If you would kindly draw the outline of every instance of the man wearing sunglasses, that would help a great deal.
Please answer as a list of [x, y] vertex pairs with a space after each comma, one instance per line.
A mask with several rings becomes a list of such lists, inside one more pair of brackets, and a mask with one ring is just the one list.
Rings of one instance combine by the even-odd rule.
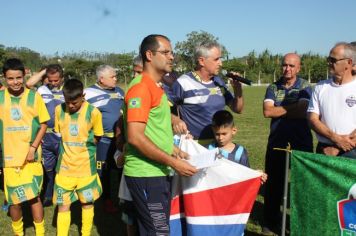
[[267, 88], [265, 98], [263, 104], [263, 113], [265, 118], [271, 118], [270, 133], [267, 146], [265, 166], [265, 170], [268, 176], [265, 188], [264, 205], [264, 221], [263, 234], [270, 234], [279, 232], [281, 217], [280, 207], [283, 195], [285, 170], [285, 152], [274, 150], [274, 148], [286, 148], [289, 142], [292, 149], [301, 150], [311, 152], [313, 151], [312, 135], [306, 117], [306, 112], [312, 91], [309, 82], [297, 76], [301, 66], [300, 57], [294, 53], [289, 53], [284, 56], [282, 63], [282, 77]]
[[355, 54], [355, 49], [351, 44], [343, 42], [335, 45], [331, 50], [327, 61], [332, 78], [319, 82], [316, 86], [309, 105], [308, 111], [309, 119], [312, 128], [316, 133], [318, 140], [318, 144], [316, 152], [327, 155], [340, 156], [347, 156], [356, 159], [356, 76], [353, 75], [353, 69]]

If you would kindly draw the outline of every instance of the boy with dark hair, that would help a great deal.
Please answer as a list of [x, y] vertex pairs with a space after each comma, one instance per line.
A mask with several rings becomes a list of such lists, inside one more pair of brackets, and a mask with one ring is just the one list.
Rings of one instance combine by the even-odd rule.
[[100, 111], [96, 108], [85, 101], [83, 91], [83, 86], [82, 82], [76, 79], [72, 79], [65, 82], [63, 89], [65, 103], [56, 107], [55, 112], [55, 132], [60, 133], [62, 138], [60, 152], [56, 170], [57, 174], [55, 180], [53, 202], [58, 205], [57, 232], [57, 236], [68, 235], [71, 220], [70, 209], [70, 205], [79, 199], [82, 205], [82, 224], [81, 235], [85, 236], [90, 235], [93, 222], [94, 212], [93, 202], [101, 196], [102, 189], [99, 177], [96, 168], [96, 145], [103, 133], [102, 118]]
[[[212, 121], [212, 128], [215, 138], [215, 142], [210, 144], [207, 149], [219, 148], [220, 154], [225, 158], [229, 160], [245, 166], [250, 167], [249, 165], [248, 154], [246, 150], [242, 145], [236, 144], [232, 141], [237, 132], [237, 129], [234, 123], [233, 117], [231, 113], [225, 110], [221, 110], [216, 112], [213, 116]], [[267, 179], [267, 175], [260, 170], [257, 171], [262, 172], [261, 180], [263, 184]]]
[[44, 235], [43, 207], [39, 197], [43, 179], [43, 172], [41, 164], [41, 146], [40, 148], [41, 140], [45, 133], [47, 127], [46, 123], [50, 118], [44, 103], [40, 95], [34, 91], [24, 88], [24, 83], [25, 69], [23, 63], [19, 60], [14, 58], [6, 60], [3, 66], [3, 72], [7, 86], [6, 90], [0, 91], [0, 121], [2, 125], [0, 127], [0, 141], [3, 153], [3, 162], [5, 198], [10, 206], [9, 211], [11, 217], [13, 230], [15, 235], [24, 236], [21, 204], [26, 201], [30, 204], [34, 221], [36, 235]]

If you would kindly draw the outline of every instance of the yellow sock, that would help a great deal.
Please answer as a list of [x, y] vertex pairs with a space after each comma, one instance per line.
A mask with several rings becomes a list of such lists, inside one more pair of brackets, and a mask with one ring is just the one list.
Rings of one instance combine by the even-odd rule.
[[82, 236], [90, 236], [93, 223], [94, 213], [94, 207], [90, 207], [92, 208], [82, 208], [82, 226], [81, 233], [82, 231]]
[[33, 221], [35, 228], [36, 236], [44, 236], [45, 234], [45, 229], [44, 224], [45, 226], [44, 220], [44, 218], [42, 221], [38, 223], [34, 222]]
[[66, 211], [64, 212], [58, 212], [57, 221], [57, 236], [67, 236], [69, 231], [71, 220], [71, 213], [70, 211]]
[[22, 236], [24, 235], [23, 228], [23, 219], [22, 217], [17, 221], [12, 221], [12, 228], [14, 232], [14, 234], [18, 236]]

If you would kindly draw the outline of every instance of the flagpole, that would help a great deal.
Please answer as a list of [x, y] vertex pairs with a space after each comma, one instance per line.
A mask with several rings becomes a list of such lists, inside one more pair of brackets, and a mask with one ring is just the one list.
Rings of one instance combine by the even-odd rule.
[[288, 190], [289, 174], [289, 170], [290, 154], [291, 150], [290, 143], [288, 143], [288, 145], [286, 148], [286, 153], [285, 172], [284, 185], [283, 204], [282, 219], [282, 223], [281, 236], [285, 236], [286, 228], [286, 219], [288, 194]]

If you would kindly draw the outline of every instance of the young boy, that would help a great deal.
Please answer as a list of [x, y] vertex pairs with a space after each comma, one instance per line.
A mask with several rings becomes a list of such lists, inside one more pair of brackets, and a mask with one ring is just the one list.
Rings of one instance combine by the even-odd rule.
[[63, 87], [63, 92], [65, 103], [57, 106], [55, 110], [55, 132], [60, 133], [62, 138], [60, 154], [56, 168], [57, 174], [55, 180], [53, 202], [58, 205], [57, 232], [57, 236], [68, 235], [71, 220], [70, 209], [70, 205], [79, 199], [82, 205], [82, 224], [81, 235], [85, 236], [90, 235], [93, 222], [94, 212], [93, 202], [101, 196], [102, 189], [99, 177], [96, 168], [96, 144], [103, 134], [102, 117], [99, 110], [85, 101], [83, 91], [83, 86], [82, 82], [76, 79], [71, 79], [66, 82]]
[[[215, 142], [209, 145], [208, 148], [209, 149], [219, 148], [221, 155], [225, 158], [232, 161], [250, 168], [249, 164], [248, 155], [246, 150], [243, 146], [236, 144], [232, 141], [234, 136], [237, 132], [237, 128], [235, 127], [233, 117], [230, 112], [224, 110], [220, 110], [215, 113], [212, 119], [212, 127], [214, 134], [215, 138]], [[263, 184], [267, 179], [267, 175], [260, 170], [259, 170], [262, 173], [261, 180]]]
[[35, 227], [36, 235], [44, 235], [43, 207], [39, 197], [43, 179], [43, 172], [41, 164], [40, 144], [47, 127], [46, 123], [50, 118], [44, 103], [40, 95], [34, 91], [24, 88], [24, 83], [25, 69], [23, 63], [19, 60], [14, 58], [6, 60], [3, 66], [3, 72], [7, 86], [5, 90], [0, 91], [0, 141], [2, 149], [5, 197], [7, 202], [10, 206], [9, 211], [11, 217], [14, 234], [19, 236], [24, 235], [21, 204], [26, 201], [30, 204]]

